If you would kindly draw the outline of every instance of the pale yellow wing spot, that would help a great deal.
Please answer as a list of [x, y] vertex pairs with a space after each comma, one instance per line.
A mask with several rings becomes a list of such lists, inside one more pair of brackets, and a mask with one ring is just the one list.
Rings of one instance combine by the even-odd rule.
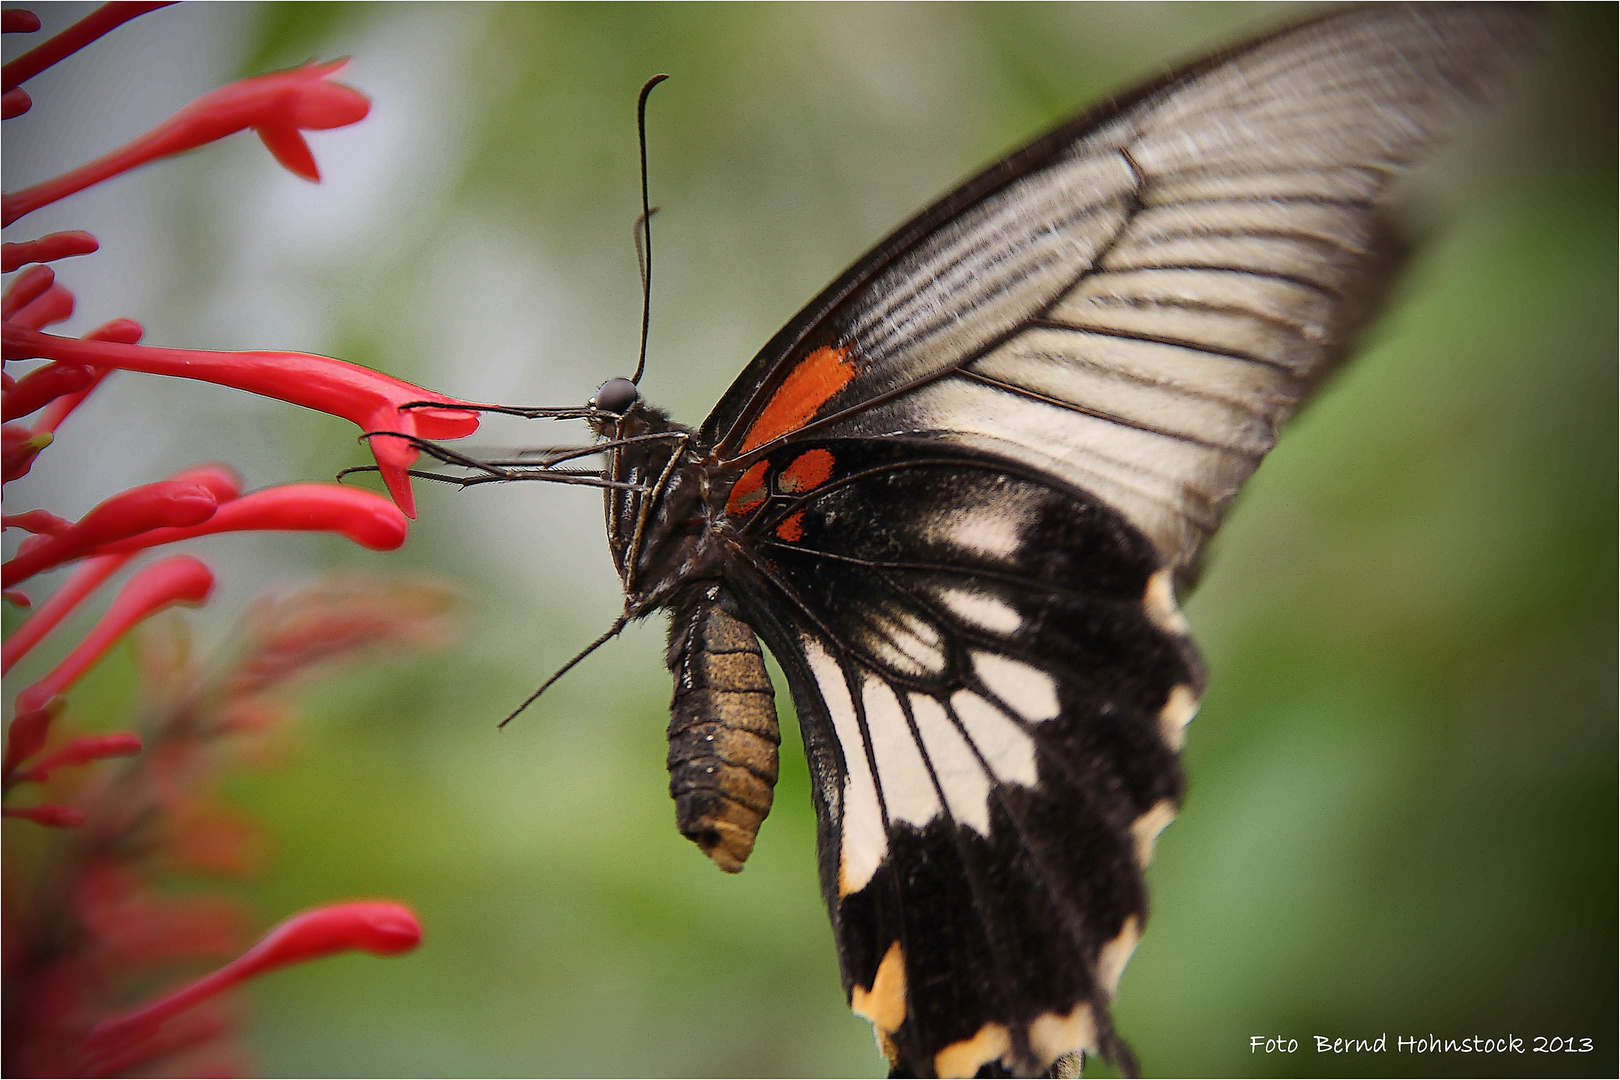
[[1200, 700], [1191, 686], [1183, 684], [1173, 687], [1160, 713], [1160, 724], [1161, 736], [1170, 748], [1179, 752], [1185, 743], [1185, 729], [1198, 711]]
[[1171, 800], [1165, 799], [1158, 802], [1132, 824], [1131, 831], [1135, 844], [1138, 865], [1145, 869], [1152, 861], [1156, 838], [1162, 831], [1176, 816], [1177, 808]]
[[905, 974], [903, 954], [899, 942], [894, 941], [879, 964], [870, 990], [857, 985], [852, 990], [850, 1008], [856, 1013], [872, 1022], [880, 1035], [897, 1030], [905, 1020], [907, 1011]]
[[972, 1038], [950, 1044], [935, 1055], [935, 1071], [940, 1078], [973, 1077], [985, 1063], [1001, 1058], [1011, 1047], [1010, 1033], [1005, 1026], [993, 1022], [984, 1024]]
[[1137, 915], [1131, 915], [1124, 921], [1120, 933], [1112, 940], [1103, 945], [1099, 953], [1097, 964], [1098, 981], [1112, 998], [1124, 969], [1140, 939], [1141, 923]]
[[1081, 1002], [1068, 1014], [1048, 1013], [1036, 1018], [1029, 1027], [1030, 1044], [1043, 1066], [1048, 1066], [1068, 1054], [1085, 1049], [1095, 1049], [1097, 1043], [1095, 1018], [1089, 1003]]
[[1171, 570], [1167, 568], [1159, 571], [1150, 577], [1143, 599], [1144, 607], [1151, 621], [1165, 631], [1178, 635], [1186, 635], [1190, 628], [1176, 601]]

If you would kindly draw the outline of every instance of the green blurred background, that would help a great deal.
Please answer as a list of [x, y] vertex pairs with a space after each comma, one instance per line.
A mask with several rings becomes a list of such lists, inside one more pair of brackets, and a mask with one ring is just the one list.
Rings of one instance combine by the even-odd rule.
[[[1616, 289], [1615, 6], [1555, 8], [1544, 52], [1491, 122], [1468, 131], [1410, 191], [1409, 218], [1429, 239], [1371, 347], [1295, 425], [1246, 491], [1187, 610], [1212, 668], [1211, 690], [1186, 745], [1191, 792], [1150, 873], [1155, 915], [1120, 988], [1116, 1020], [1150, 1075], [1614, 1075], [1616, 1066]], [[1103, 94], [1298, 11], [1270, 6], [372, 5], [189, 5], [148, 15], [31, 85], [37, 112], [5, 127], [8, 191], [114, 145], [216, 83], [316, 56], [353, 56], [346, 78], [375, 99], [365, 124], [312, 138], [327, 181], [315, 188], [280, 172], [245, 135], [31, 216], [21, 229], [91, 228], [104, 250], [61, 271], [81, 299], [74, 329], [132, 314], [158, 344], [329, 352], [468, 399], [571, 404], [633, 366], [640, 301], [631, 238], [637, 195], [633, 97], [648, 74], [673, 75], [652, 101], [649, 136], [657, 255], [648, 396], [694, 424], [776, 326], [887, 229], [980, 166]], [[725, 877], [675, 832], [662, 759], [669, 688], [658, 625], [642, 626], [594, 656], [504, 732], [493, 724], [620, 609], [596, 497], [584, 489], [419, 490], [421, 517], [405, 550], [385, 557], [319, 538], [218, 538], [195, 545], [220, 570], [222, 592], [196, 623], [216, 638], [259, 586], [332, 568], [417, 569], [453, 576], [469, 599], [464, 639], [455, 651], [346, 678], [311, 695], [290, 760], [234, 782], [232, 796], [272, 833], [272, 866], [248, 891], [267, 923], [300, 907], [354, 895], [396, 896], [424, 917], [426, 943], [408, 959], [342, 958], [273, 975], [251, 989], [253, 1047], [270, 1075], [881, 1075], [869, 1026], [846, 1011], [815, 877], [813, 812], [791, 723], [777, 804], [745, 874]], [[327, 476], [364, 458], [343, 422], [223, 390], [124, 376], [75, 419], [12, 500], [76, 515], [113, 491], [204, 459], [233, 461], [253, 486]], [[1591, 1037], [1588, 1055], [1318, 1056], [1311, 1038], [1380, 1035]], [[129, 692], [130, 660], [118, 655], [84, 686], [76, 707], [113, 717]], [[478, 446], [552, 442], [557, 430], [491, 423]], [[1251, 1054], [1252, 1035], [1298, 1038], [1295, 1055]], [[42, 4], [48, 31], [87, 8]]]

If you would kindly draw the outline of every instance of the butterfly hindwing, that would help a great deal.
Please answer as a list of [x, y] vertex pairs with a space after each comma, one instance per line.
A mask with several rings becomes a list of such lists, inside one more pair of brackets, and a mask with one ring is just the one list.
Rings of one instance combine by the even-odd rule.
[[1083, 1047], [1115, 1049], [1107, 1007], [1118, 975], [1147, 914], [1142, 872], [1155, 833], [1173, 817], [1183, 786], [1174, 751], [1202, 686], [1201, 666], [1180, 625], [1158, 553], [1127, 523], [1099, 501], [1014, 461], [922, 442], [833, 439], [806, 442], [760, 477], [763, 499], [742, 529], [759, 579], [740, 593], [790, 674], [808, 743], [834, 750], [810, 758], [825, 798], [822, 875], [852, 1003], [908, 1061], [948, 1076], [1000, 1061], [1027, 1073]]

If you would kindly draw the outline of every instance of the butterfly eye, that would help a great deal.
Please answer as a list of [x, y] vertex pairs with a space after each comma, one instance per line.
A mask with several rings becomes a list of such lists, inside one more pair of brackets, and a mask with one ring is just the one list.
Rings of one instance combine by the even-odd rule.
[[639, 391], [636, 385], [626, 378], [613, 378], [603, 383], [590, 402], [590, 407], [603, 412], [620, 415], [639, 400]]

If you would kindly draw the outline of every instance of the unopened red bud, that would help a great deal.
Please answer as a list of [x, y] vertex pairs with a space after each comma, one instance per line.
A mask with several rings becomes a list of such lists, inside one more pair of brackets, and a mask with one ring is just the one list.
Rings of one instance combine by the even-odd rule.
[[41, 607], [13, 631], [0, 647], [0, 675], [10, 671], [14, 664], [36, 645], [90, 594], [134, 556], [129, 554], [99, 556], [86, 559]]
[[30, 97], [26, 91], [18, 86], [4, 92], [0, 97], [0, 119], [10, 119], [23, 114], [29, 111], [32, 103]]
[[55, 283], [41, 295], [15, 313], [7, 322], [10, 327], [35, 330], [62, 322], [71, 317], [74, 309], [74, 298], [72, 293], [59, 283]]
[[66, 519], [44, 510], [34, 510], [15, 515], [6, 515], [3, 519], [3, 528], [18, 528], [31, 533], [40, 534], [58, 534], [71, 527], [72, 523]]
[[61, 768], [81, 765], [109, 758], [133, 756], [143, 749], [140, 738], [130, 733], [117, 733], [100, 736], [82, 736], [73, 738], [65, 745], [20, 774], [19, 779], [35, 782], [47, 781], [52, 771]]
[[88, 1044], [104, 1054], [155, 1033], [164, 1022], [243, 981], [291, 964], [305, 962], [344, 951], [363, 950], [378, 955], [392, 955], [410, 950], [420, 942], [421, 926], [409, 909], [397, 904], [378, 902], [358, 902], [314, 910], [288, 919], [235, 961], [133, 1013], [101, 1023], [92, 1030]]
[[5, 243], [0, 249], [0, 270], [8, 273], [28, 263], [46, 263], [69, 257], [89, 254], [98, 250], [98, 240], [88, 232], [75, 230], [49, 234], [33, 241], [14, 243]]
[[38, 454], [53, 441], [54, 437], [49, 431], [35, 432], [24, 425], [12, 424], [0, 429], [0, 479], [7, 482], [26, 475]]
[[13, 420], [36, 411], [57, 398], [83, 390], [96, 379], [96, 369], [82, 365], [50, 363], [28, 373], [6, 394], [0, 410], [0, 420]]
[[205, 484], [170, 480], [144, 485], [119, 493], [95, 507], [69, 529], [50, 538], [48, 542], [19, 553], [0, 568], [0, 585], [8, 587], [40, 572], [71, 560], [90, 550], [156, 530], [195, 525], [212, 517], [218, 504], [215, 494]]
[[21, 9], [6, 9], [0, 15], [0, 33], [29, 33], [38, 31], [41, 25], [37, 16], [32, 12]]
[[29, 268], [11, 282], [0, 299], [0, 317], [9, 322], [14, 315], [48, 290], [55, 281], [54, 271], [48, 266], [38, 265]]
[[7, 817], [27, 819], [48, 827], [63, 828], [79, 828], [85, 823], [84, 813], [72, 808], [48, 803], [19, 808], [7, 807], [0, 813]]
[[144, 568], [126, 583], [97, 625], [50, 673], [22, 691], [16, 700], [19, 711], [36, 708], [63, 694], [109, 650], [134, 625], [158, 611], [177, 604], [196, 605], [206, 602], [214, 583], [213, 574], [206, 564], [188, 554], [167, 558]]
[[157, 529], [96, 550], [100, 553], [127, 552], [201, 536], [234, 531], [313, 531], [334, 532], [372, 550], [393, 550], [405, 542], [409, 524], [401, 511], [390, 501], [371, 492], [335, 484], [310, 484], [285, 485], [253, 492], [219, 506], [215, 514], [199, 525], [183, 528]]
[[22, 610], [30, 610], [32, 606], [32, 601], [27, 595], [19, 590], [0, 590], [0, 597]]
[[64, 703], [60, 698], [42, 701], [32, 707], [25, 707], [19, 702], [16, 714], [7, 730], [3, 758], [0, 758], [0, 773], [9, 777], [18, 766], [39, 752], [47, 740], [51, 722], [61, 711]]

